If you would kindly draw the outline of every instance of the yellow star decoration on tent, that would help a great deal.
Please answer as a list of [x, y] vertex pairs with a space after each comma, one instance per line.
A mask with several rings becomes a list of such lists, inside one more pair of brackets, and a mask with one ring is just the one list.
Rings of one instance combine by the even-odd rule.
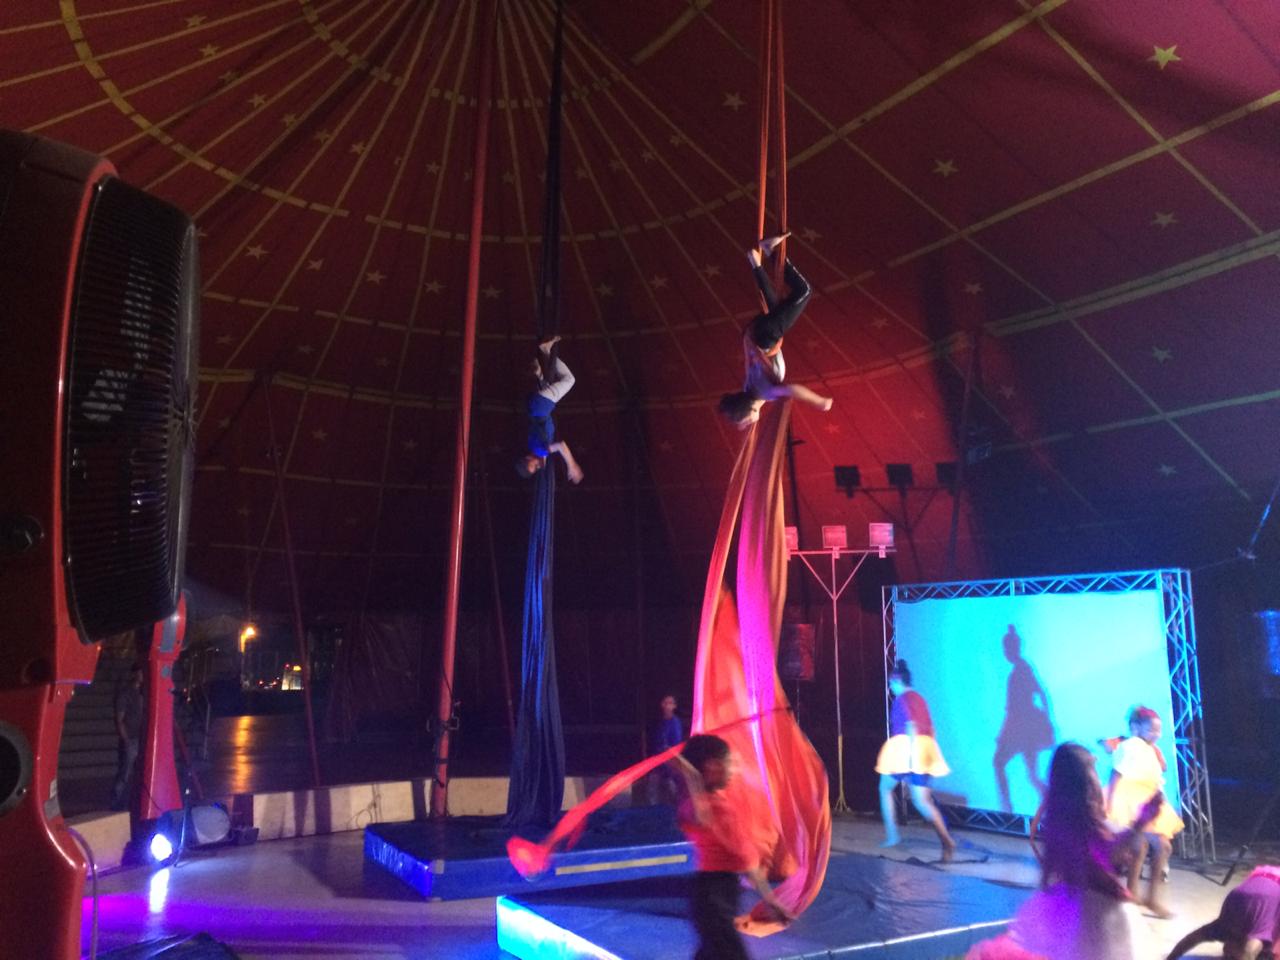
[[1180, 62], [1181, 58], [1176, 53], [1177, 44], [1164, 48], [1157, 46], [1153, 46], [1154, 52], [1152, 56], [1148, 58], [1149, 62], [1155, 62], [1161, 71], [1169, 64], [1173, 62]]
[[954, 161], [950, 159], [944, 160], [936, 159], [934, 168], [932, 172], [941, 176], [945, 179], [957, 173], [958, 169]]
[[1173, 212], [1156, 212], [1154, 218], [1151, 222], [1151, 225], [1165, 228], [1178, 222], [1176, 216]]
[[737, 112], [745, 103], [742, 97], [736, 92], [726, 93], [722, 105]]

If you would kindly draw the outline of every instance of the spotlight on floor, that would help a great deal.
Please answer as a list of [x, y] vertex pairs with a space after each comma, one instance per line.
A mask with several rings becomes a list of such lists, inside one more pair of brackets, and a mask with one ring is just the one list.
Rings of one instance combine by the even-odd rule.
[[233, 825], [231, 815], [222, 803], [207, 803], [193, 806], [189, 810], [187, 824], [187, 846], [202, 849], [213, 847], [233, 845], [240, 846], [257, 842], [259, 831], [257, 827]]
[[152, 865], [161, 868], [168, 866], [176, 860], [183, 847], [185, 837], [184, 820], [184, 811], [180, 809], [164, 813], [154, 821], [150, 835], [146, 841], [146, 861]]
[[257, 841], [258, 828], [234, 828], [230, 816], [223, 804], [209, 803], [166, 812], [152, 822], [141, 824], [139, 832], [126, 848], [125, 862], [163, 868], [173, 864], [184, 850], [231, 845], [246, 845]]
[[156, 832], [151, 838], [148, 849], [152, 860], [158, 864], [170, 861], [174, 853], [174, 845], [164, 833]]

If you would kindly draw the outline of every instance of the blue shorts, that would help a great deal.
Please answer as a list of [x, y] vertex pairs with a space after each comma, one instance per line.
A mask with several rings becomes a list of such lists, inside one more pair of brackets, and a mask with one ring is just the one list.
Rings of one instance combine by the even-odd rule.
[[930, 787], [933, 779], [931, 775], [922, 773], [900, 773], [891, 775], [898, 783], [905, 782], [913, 786], [926, 787]]

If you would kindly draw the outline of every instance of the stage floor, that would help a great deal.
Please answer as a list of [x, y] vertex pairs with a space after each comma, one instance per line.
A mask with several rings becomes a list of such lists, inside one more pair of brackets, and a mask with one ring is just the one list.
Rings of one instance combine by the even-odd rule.
[[[945, 868], [854, 853], [835, 853], [831, 858], [822, 890], [814, 904], [791, 926], [766, 938], [745, 937], [753, 960], [820, 960], [848, 955], [877, 960], [939, 960], [963, 954], [975, 942], [1001, 933], [1025, 897], [1025, 891], [947, 872]], [[662, 880], [639, 880], [571, 890], [511, 895], [498, 898], [498, 944], [523, 960], [554, 956], [561, 960], [612, 958], [619, 960], [657, 960], [694, 955], [697, 940], [687, 918], [690, 881], [687, 877]], [[743, 897], [744, 908], [755, 899], [749, 894]]]
[[[265, 842], [248, 847], [220, 849], [187, 857], [160, 883], [153, 872], [137, 867], [100, 879], [101, 951], [168, 934], [209, 933], [247, 960], [495, 960], [511, 957], [497, 946], [494, 898], [429, 902], [381, 869], [365, 865], [361, 830], [332, 835]], [[946, 866], [948, 873], [1022, 886], [1028, 896], [1038, 874], [1026, 842], [1019, 838], [960, 830], [961, 859], [976, 861]], [[1168, 899], [1178, 918], [1154, 924], [1165, 954], [1183, 933], [1214, 918], [1226, 891], [1211, 880], [1185, 869], [1173, 870]], [[875, 820], [840, 816], [834, 822], [833, 851], [876, 855], [882, 831]], [[914, 823], [904, 829], [905, 845], [885, 852], [896, 860], [937, 858], [937, 844], [928, 829]], [[92, 901], [86, 896], [83, 908], [83, 943], [87, 955]], [[1207, 945], [1192, 955], [1204, 959], [1221, 953]]]
[[[384, 869], [427, 898], [451, 900], [606, 883], [643, 877], [680, 875], [692, 872], [692, 848], [680, 831], [672, 808], [665, 806], [644, 807], [603, 809], [589, 817], [586, 829], [572, 850], [557, 854], [545, 874], [526, 880], [517, 873], [507, 856], [506, 843], [512, 832], [498, 817], [457, 817], [442, 821], [417, 821], [373, 824], [365, 828], [365, 858]], [[548, 832], [544, 830], [519, 832], [528, 839], [540, 841]]]

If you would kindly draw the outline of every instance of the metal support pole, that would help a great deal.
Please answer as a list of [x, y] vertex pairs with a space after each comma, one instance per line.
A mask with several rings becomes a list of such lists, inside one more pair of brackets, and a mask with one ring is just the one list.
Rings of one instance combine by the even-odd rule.
[[277, 493], [284, 536], [287, 566], [291, 592], [293, 628], [300, 658], [313, 788], [320, 789], [321, 781], [316, 742], [312, 701], [310, 661], [303, 624], [300, 592], [286, 501], [285, 484], [281, 452], [277, 444], [271, 400], [270, 382], [266, 382], [264, 393], [266, 401], [271, 450], [278, 488]]
[[830, 592], [832, 607], [833, 647], [833, 659], [837, 729], [838, 796], [833, 809], [834, 814], [849, 811], [844, 792], [844, 762], [842, 708], [840, 679], [838, 598], [839, 594], [834, 589], [836, 578], [836, 560], [838, 551], [833, 549], [830, 554], [831, 568], [831, 580], [833, 588]]
[[492, 83], [493, 49], [497, 23], [497, 0], [486, 5], [481, 33], [481, 59], [473, 169], [473, 190], [461, 372], [455, 454], [455, 479], [451, 502], [440, 679], [437, 703], [430, 814], [434, 818], [447, 817], [448, 765], [451, 727], [453, 719], [453, 684], [456, 647], [467, 461], [470, 435], [483, 220], [483, 210]]
[[[790, 555], [799, 557], [807, 569], [811, 572], [831, 601], [832, 609], [833, 644], [833, 674], [835, 689], [837, 748], [837, 797], [832, 809], [833, 813], [850, 812], [845, 796], [844, 775], [843, 727], [839, 658], [840, 654], [838, 601], [869, 555], [883, 556], [891, 550], [851, 550], [834, 547], [821, 550], [794, 551]], [[857, 556], [857, 560], [849, 574], [842, 582], [838, 581], [836, 563], [841, 555]], [[811, 565], [808, 556], [827, 555], [830, 559], [830, 583]]]

